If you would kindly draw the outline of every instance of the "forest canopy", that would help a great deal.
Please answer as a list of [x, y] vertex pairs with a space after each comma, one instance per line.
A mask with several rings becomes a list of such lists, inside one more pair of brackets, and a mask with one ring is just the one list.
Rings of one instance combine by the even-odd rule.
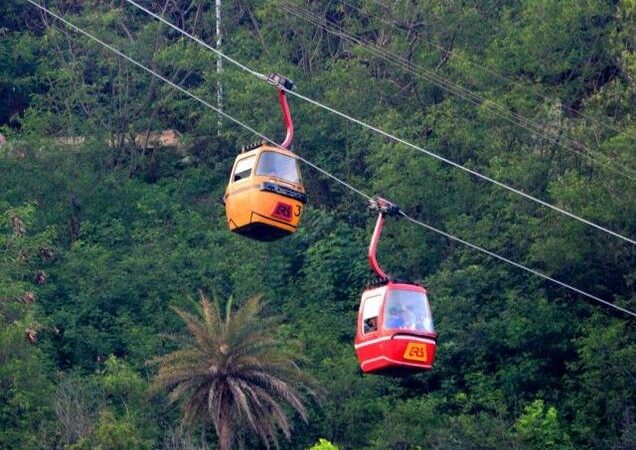
[[[319, 400], [288, 408], [291, 436], [277, 439], [281, 449], [628, 449], [636, 447], [636, 338], [634, 318], [404, 219], [388, 218], [377, 256], [390, 275], [426, 284], [438, 338], [436, 362], [432, 371], [402, 378], [360, 374], [353, 346], [360, 295], [372, 278], [366, 255], [375, 216], [361, 196], [306, 164], [300, 164], [308, 201], [297, 233], [268, 244], [230, 233], [221, 199], [239, 149], [259, 137], [23, 0], [0, 3], [0, 446], [7, 449], [219, 449], [214, 426], [206, 421], [184, 428], [178, 403], [150, 389], [159, 369], [148, 362], [179, 350], [172, 337], [185, 334], [186, 326], [176, 311], [194, 315], [201, 293], [234, 312], [262, 295], [265, 315], [281, 318], [274, 331], [279, 352], [298, 354], [298, 371], [319, 385]], [[220, 5], [221, 52], [261, 74], [280, 73], [294, 81], [296, 92], [433, 153], [631, 239], [636, 238], [636, 3], [632, 0], [496, 1], [276, 0], [224, 1]], [[292, 95], [288, 97], [295, 128], [292, 151], [363, 192], [388, 198], [415, 219], [633, 312], [636, 308], [634, 244], [520, 196]], [[285, 136], [275, 88], [217, 55], [126, 1], [47, 0], [42, 5], [180, 87], [278, 143]], [[215, 3], [192, 0], [145, 0], [138, 3], [215, 48], [218, 43]], [[257, 437], [245, 431], [236, 441], [246, 448], [266, 448]]]

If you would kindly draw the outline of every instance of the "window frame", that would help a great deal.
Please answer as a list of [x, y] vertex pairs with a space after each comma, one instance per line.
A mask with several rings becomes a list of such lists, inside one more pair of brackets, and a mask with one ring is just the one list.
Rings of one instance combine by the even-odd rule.
[[[435, 333], [435, 329], [430, 304], [427, 293], [408, 289], [393, 289], [386, 292], [383, 312], [384, 321], [383, 319], [383, 330], [400, 330], [421, 332], [428, 333]], [[407, 292], [424, 298], [424, 312], [425, 314], [419, 317], [415, 314], [415, 327], [408, 327], [404, 325], [400, 327], [388, 326], [387, 325], [391, 316], [390, 315], [389, 311], [391, 307], [395, 307], [394, 302], [397, 300], [391, 294], [397, 292]], [[414, 300], [405, 299], [401, 299], [399, 304], [410, 303]], [[416, 324], [420, 323], [419, 318], [424, 328], [418, 328]], [[426, 326], [427, 320], [430, 325], [428, 329]], [[406, 320], [403, 316], [402, 320]]]
[[[279, 152], [271, 150], [262, 151], [254, 168], [254, 175], [257, 176], [273, 177], [284, 181], [289, 183], [298, 184], [302, 184], [302, 176], [299, 163], [297, 159], [292, 156]], [[296, 179], [293, 180], [283, 177], [276, 173], [261, 173], [260, 171], [261, 163], [263, 159], [267, 154], [272, 154], [277, 155], [277, 157], [287, 158], [293, 161], [296, 174]]]
[[[250, 178], [253, 174], [255, 169], [255, 165], [257, 157], [257, 155], [248, 155], [244, 157], [237, 160], [234, 166], [231, 176], [231, 182], [234, 183], [242, 181]], [[241, 179], [236, 179], [237, 173], [237, 169], [238, 171], [240, 165], [245, 162], [251, 160], [251, 164], [248, 175], [240, 178]]]
[[[383, 308], [382, 307], [384, 299], [384, 295], [382, 293], [378, 293], [370, 296], [364, 299], [362, 306], [361, 317], [361, 329], [360, 331], [362, 335], [366, 335], [380, 331], [380, 316], [382, 312]], [[365, 331], [365, 321], [375, 317], [377, 319], [376, 328], [373, 330]], [[377, 314], [375, 316], [366, 314], [370, 307], [368, 306], [370, 302], [375, 300], [378, 300], [377, 311], [376, 309]]]

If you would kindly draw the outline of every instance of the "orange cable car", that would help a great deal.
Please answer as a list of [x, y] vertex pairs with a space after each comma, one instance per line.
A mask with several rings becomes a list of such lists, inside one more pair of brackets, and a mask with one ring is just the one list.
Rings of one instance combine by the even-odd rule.
[[365, 290], [362, 296], [357, 325], [355, 348], [361, 370], [366, 373], [393, 375], [407, 375], [431, 369], [435, 358], [437, 334], [434, 330], [432, 316], [426, 289], [417, 283], [393, 280], [379, 267], [376, 257], [377, 246], [383, 226], [385, 215], [397, 215], [401, 213], [398, 207], [383, 199], [379, 198], [371, 201], [372, 208], [378, 210], [379, 214], [369, 249], [369, 263], [380, 280]]
[[273, 74], [268, 77], [268, 82], [276, 86], [279, 94], [279, 100], [287, 130], [286, 138], [280, 146], [270, 145], [264, 142], [251, 147], [242, 149], [242, 153], [236, 158], [224, 197], [229, 230], [260, 241], [272, 241], [296, 232], [307, 198], [302, 181], [298, 160], [288, 148], [293, 138], [293, 124], [285, 92], [293, 88], [293, 82], [279, 75]]

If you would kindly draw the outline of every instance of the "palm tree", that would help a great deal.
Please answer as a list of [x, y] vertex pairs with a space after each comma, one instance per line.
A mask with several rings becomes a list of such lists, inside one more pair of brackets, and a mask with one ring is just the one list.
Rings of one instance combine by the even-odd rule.
[[283, 407], [288, 404], [307, 422], [307, 412], [303, 402], [306, 395], [315, 396], [313, 379], [303, 373], [297, 365], [298, 355], [292, 350], [280, 346], [276, 338], [278, 318], [261, 316], [263, 305], [260, 297], [252, 297], [240, 308], [233, 312], [229, 301], [223, 318], [218, 303], [211, 302], [201, 293], [199, 315], [194, 315], [177, 308], [173, 308], [185, 323], [189, 333], [172, 338], [181, 344], [181, 349], [155, 359], [159, 369], [150, 389], [156, 393], [168, 388], [170, 402], [182, 401], [182, 421], [191, 428], [198, 419], [204, 426], [211, 421], [214, 425], [219, 441], [220, 450], [227, 450], [240, 440], [236, 430], [248, 427], [269, 447], [272, 443], [278, 447], [278, 430], [282, 431], [289, 440], [292, 426]]

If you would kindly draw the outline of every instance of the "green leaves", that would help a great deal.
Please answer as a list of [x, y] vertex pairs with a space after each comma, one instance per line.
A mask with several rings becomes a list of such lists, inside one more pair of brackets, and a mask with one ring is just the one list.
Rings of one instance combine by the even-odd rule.
[[524, 408], [524, 413], [517, 421], [515, 425], [515, 430], [520, 439], [528, 448], [537, 449], [555, 449], [564, 450], [574, 448], [567, 433], [563, 431], [559, 423], [557, 411], [553, 406], [546, 409], [542, 400], [538, 399], [528, 406]]
[[213, 303], [202, 294], [197, 316], [177, 309], [177, 313], [184, 322], [189, 333], [182, 341], [186, 342], [183, 348], [155, 359], [159, 369], [153, 383], [153, 392], [170, 389], [170, 400], [182, 402], [183, 421], [191, 426], [197, 421], [205, 427], [208, 422], [214, 423], [221, 450], [229, 450], [240, 436], [240, 425], [247, 426], [267, 447], [271, 444], [277, 445], [279, 429], [289, 440], [291, 436], [291, 425], [281, 405], [288, 405], [307, 422], [307, 415], [304, 400], [305, 393], [313, 394], [313, 380], [302, 372], [296, 364], [299, 358], [289, 347], [281, 347], [275, 337], [278, 320], [262, 315], [263, 305], [260, 297], [251, 297], [238, 309], [231, 312], [231, 301], [228, 302], [227, 316], [223, 320], [218, 302]]
[[[171, 355], [169, 379], [182, 379], [190, 362], [211, 356], [227, 362], [230, 354], [251, 355], [249, 366], [280, 362], [275, 343], [326, 387], [322, 406], [309, 405], [309, 424], [270, 406], [282, 425], [295, 427], [294, 439], [281, 448], [307, 448], [323, 436], [342, 449], [593, 448], [633, 448], [634, 328], [622, 317], [614, 318], [576, 296], [403, 221], [388, 221], [379, 251], [380, 262], [393, 276], [427, 282], [439, 341], [434, 371], [407, 379], [359, 377], [352, 343], [359, 297], [369, 275], [366, 253], [372, 220], [361, 199], [306, 167], [302, 169], [311, 202], [297, 234], [273, 244], [256, 243], [228, 233], [220, 199], [237, 147], [256, 138], [225, 119], [218, 131], [216, 113], [185, 97], [76, 33], [46, 27], [37, 13], [11, 2], [0, 6], [0, 123], [9, 143], [0, 150], [0, 370], [0, 447], [193, 448], [211, 440], [198, 432], [184, 439], [162, 436], [180, 421], [159, 395], [149, 400], [144, 394], [150, 368], [143, 363], [157, 354]], [[636, 231], [634, 124], [634, 1], [398, 2], [388, 8], [374, 1], [324, 4], [284, 0], [288, 6], [305, 9], [365, 41], [364, 46], [284, 13], [282, 1], [223, 2], [223, 51], [263, 73], [278, 71], [296, 81], [297, 91], [628, 236]], [[297, 152], [368, 193], [385, 196], [421, 220], [634, 310], [634, 256], [631, 246], [518, 198], [291, 96]], [[216, 56], [130, 6], [96, 2], [73, 3], [62, 10], [74, 22], [213, 104], [218, 81], [224, 86], [223, 110], [276, 140], [283, 132], [274, 88], [227, 63], [217, 75]], [[216, 19], [210, 1], [149, 5], [174, 23], [212, 43]], [[141, 149], [135, 136], [166, 128], [180, 131], [183, 146]], [[189, 313], [199, 290], [236, 301], [204, 306], [202, 315]], [[58, 410], [64, 398], [82, 426], [73, 431]], [[251, 404], [244, 384], [233, 384], [239, 405]], [[280, 316], [241, 327], [262, 309]], [[95, 394], [91, 399], [61, 395], [72, 387]], [[192, 385], [184, 384], [171, 395], [175, 400], [190, 393]], [[26, 329], [37, 334], [37, 348], [27, 343]], [[265, 307], [250, 299], [260, 292], [269, 301]], [[200, 323], [183, 335], [183, 320]], [[259, 448], [257, 440], [244, 437], [245, 448]], [[77, 383], [65, 384], [70, 371]]]

